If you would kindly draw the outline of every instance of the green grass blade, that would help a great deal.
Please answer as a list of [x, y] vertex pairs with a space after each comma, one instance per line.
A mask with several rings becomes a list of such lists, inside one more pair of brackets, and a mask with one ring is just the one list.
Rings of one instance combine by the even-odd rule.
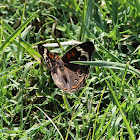
[[[96, 35], [91, 34], [91, 35], [100, 46], [99, 48], [103, 50], [107, 53], [113, 58], [122, 63], [123, 63], [123, 61], [119, 59], [119, 58], [115, 56], [104, 47], [98, 40], [95, 36]], [[91, 32], [87, 29], [89, 33]]]
[[8, 39], [4, 42], [0, 48], [0, 52], [2, 52], [3, 49], [7, 47], [10, 43], [11, 42], [13, 41], [16, 36], [17, 38], [17, 36], [29, 23], [34, 17], [38, 11], [36, 12], [30, 17], [20, 26], [10, 35]]
[[84, 30], [85, 24], [84, 26], [85, 22], [86, 10], [86, 0], [84, 0], [84, 4], [82, 12], [81, 24], [82, 22], [80, 33], [81, 40], [83, 40]]
[[3, 21], [2, 26], [3, 24], [3, 27], [7, 29], [11, 34], [12, 32], [13, 34], [14, 30], [7, 22]]
[[126, 68], [125, 68], [123, 76], [121, 85], [120, 90], [120, 94], [122, 92], [125, 81], [125, 78], [128, 70], [129, 64], [128, 62], [126, 65]]
[[98, 107], [95, 119], [94, 128], [92, 134], [92, 140], [94, 140], [95, 131], [96, 127], [96, 124], [98, 120], [97, 118], [99, 113], [99, 110], [102, 99], [105, 89], [105, 86], [104, 88], [101, 95]]
[[117, 24], [118, 18], [118, 0], [113, 0], [112, 3], [112, 20], [114, 24]]
[[[85, 36], [89, 36], [90, 33], [86, 30], [86, 28], [89, 29], [90, 27], [90, 23], [92, 16], [93, 2], [95, 1], [90, 0], [92, 1], [89, 0], [87, 3], [87, 7], [85, 6], [86, 4], [84, 4], [84, 10], [83, 14], [85, 14], [83, 16], [81, 30], [81, 34], [82, 32], [81, 37], [83, 38], [80, 38], [84, 41], [86, 41], [87, 37]], [[86, 3], [86, 1], [83, 2]]]
[[[111, 103], [110, 103], [105, 112], [103, 116], [103, 118], [100, 124], [100, 125], [96, 131], [95, 135], [96, 139], [97, 140], [100, 138], [101, 138], [101, 137], [104, 133], [108, 126], [110, 125], [112, 118], [110, 118], [110, 119], [105, 126], [103, 124], [105, 123], [105, 120], [107, 116], [107, 112], [108, 113], [111, 106]], [[102, 128], [104, 126], [103, 130]], [[100, 130], [102, 129], [102, 132]]]
[[61, 133], [57, 127], [54, 123], [52, 119], [40, 108], [36, 106], [36, 108], [37, 108], [47, 117], [45, 118], [49, 118], [48, 119], [53, 125], [58, 132], [60, 136], [62, 139], [63, 140], [64, 140], [64, 139]]
[[2, 27], [3, 23], [3, 19], [1, 17], [0, 22], [1, 26], [0, 27], [0, 47], [2, 43], [3, 31], [3, 25]]
[[[114, 62], [100, 61], [87, 61], [89, 62], [85, 61], [72, 61], [72, 63], [84, 65], [89, 65], [101, 67], [110, 68], [114, 69], [125, 70], [126, 66], [126, 64], [118, 63], [119, 62]], [[129, 67], [127, 71], [131, 72], [135, 74], [140, 77], [140, 72], [136, 69], [129, 65]]]
[[[0, 79], [2, 79], [20, 70], [24, 67], [22, 66], [18, 67], [18, 65], [14, 65], [6, 69], [0, 73]], [[2, 75], [2, 76], [1, 77], [1, 75]]]
[[140, 1], [138, 0], [134, 0], [135, 4], [136, 7], [139, 14], [140, 16]]
[[116, 97], [114, 92], [109, 83], [107, 80], [105, 80], [111, 92], [118, 107], [121, 113], [123, 119], [128, 131], [129, 135], [132, 140], [135, 140], [134, 134], [133, 133], [126, 118], [120, 105]]
[[[28, 53], [36, 59], [38, 60], [37, 57], [41, 58], [40, 54], [32, 48], [30, 44], [25, 41], [21, 38], [20, 39], [20, 43], [19, 45], [19, 41], [15, 39], [13, 39], [13, 43], [17, 46], [21, 45], [20, 46], [21, 50], [23, 48], [25, 48]], [[8, 25], [4, 20], [3, 23], [3, 27], [5, 27], [10, 33], [14, 33], [14, 29], [10, 26], [9, 27], [9, 23]], [[8, 38], [10, 35], [4, 30], [3, 29], [4, 38], [5, 37], [7, 41], [8, 39]]]
[[31, 47], [31, 45], [25, 41], [21, 38], [20, 37], [20, 41], [21, 43], [28, 53], [38, 60], [36, 57], [42, 58], [41, 57], [41, 55]]

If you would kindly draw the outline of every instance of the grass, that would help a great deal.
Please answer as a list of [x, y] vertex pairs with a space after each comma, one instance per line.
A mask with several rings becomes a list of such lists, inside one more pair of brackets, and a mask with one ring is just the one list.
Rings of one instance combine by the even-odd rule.
[[[41, 140], [52, 139], [81, 139], [85, 140], [102, 139], [140, 139], [140, 70], [140, 53], [139, 40], [140, 25], [139, 18], [140, 12], [139, 10], [140, 4], [138, 0], [132, 1], [92, 1], [88, 0], [78, 1], [73, 0], [67, 1], [63, 0], [35, 1], [37, 0], [25, 1], [14, 0], [8, 1], [5, 0], [0, 3], [0, 23], [0, 111], [0, 137], [2, 140], [7, 139]], [[90, 72], [90, 76], [85, 87], [77, 93], [65, 94], [57, 88], [52, 79], [49, 71], [45, 70], [44, 66], [40, 64], [40, 56], [36, 47], [40, 43], [54, 43], [57, 41], [61, 42], [73, 40], [82, 41], [90, 40], [94, 42], [96, 50], [93, 54], [92, 62], [77, 62], [86, 65], [91, 65]], [[59, 53], [61, 57], [70, 46], [62, 46], [59, 48], [48, 48]]]

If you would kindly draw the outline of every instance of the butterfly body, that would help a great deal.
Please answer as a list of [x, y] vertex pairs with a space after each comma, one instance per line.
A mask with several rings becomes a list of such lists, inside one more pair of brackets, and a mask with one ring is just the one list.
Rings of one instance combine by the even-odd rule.
[[40, 53], [44, 60], [44, 61], [48, 68], [51, 72], [52, 77], [57, 86], [61, 89], [66, 93], [77, 92], [80, 88], [84, 86], [89, 75], [89, 66], [76, 64], [68, 63], [71, 61], [90, 61], [91, 59], [92, 53], [94, 50], [94, 46], [92, 42], [85, 42], [74, 47], [67, 51], [61, 59], [58, 55], [54, 55], [46, 48], [45, 48], [41, 45], [38, 46], [38, 49]]

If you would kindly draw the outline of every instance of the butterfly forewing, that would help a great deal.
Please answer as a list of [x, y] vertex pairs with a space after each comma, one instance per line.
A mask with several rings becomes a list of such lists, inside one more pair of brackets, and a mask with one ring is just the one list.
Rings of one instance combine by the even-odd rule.
[[56, 56], [51, 53], [48, 49], [41, 45], [38, 45], [38, 48], [39, 52], [41, 55], [48, 69], [51, 70], [51, 69], [56, 63]]
[[65, 63], [69, 63], [71, 61], [90, 61], [91, 59], [92, 54], [95, 48], [94, 47], [93, 43], [91, 42], [86, 42], [81, 44], [80, 44], [72, 48], [66, 52], [62, 58], [62, 59], [64, 62]]

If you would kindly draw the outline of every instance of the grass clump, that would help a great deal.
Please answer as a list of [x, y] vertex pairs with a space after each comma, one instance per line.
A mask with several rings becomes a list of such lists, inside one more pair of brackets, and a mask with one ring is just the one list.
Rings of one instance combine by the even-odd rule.
[[[71, 0], [69, 1], [61, 0], [38, 1], [34, 0], [28, 1], [23, 1], [13, 0], [9, 1], [3, 0], [0, 4], [1, 9], [0, 28], [0, 138], [3, 139], [61, 139], [111, 139], [139, 139], [140, 133], [140, 70], [140, 57], [139, 34], [140, 28], [139, 15], [140, 13], [139, 8], [140, 4], [138, 0], [132, 1], [92, 1], [88, 0], [78, 1]], [[77, 93], [65, 94], [59, 89], [55, 85], [48, 70], [44, 75], [44, 69], [40, 63], [40, 56], [36, 48], [37, 44], [42, 43], [47, 44], [56, 42], [56, 38], [60, 43], [72, 40], [81, 41], [85, 41], [89, 40], [94, 42], [96, 50], [93, 54], [93, 62], [81, 62], [87, 65], [91, 65], [90, 72], [90, 76], [85, 87]], [[56, 52], [60, 53], [60, 57], [70, 46], [63, 46], [64, 50], [61, 48], [48, 48]]]

